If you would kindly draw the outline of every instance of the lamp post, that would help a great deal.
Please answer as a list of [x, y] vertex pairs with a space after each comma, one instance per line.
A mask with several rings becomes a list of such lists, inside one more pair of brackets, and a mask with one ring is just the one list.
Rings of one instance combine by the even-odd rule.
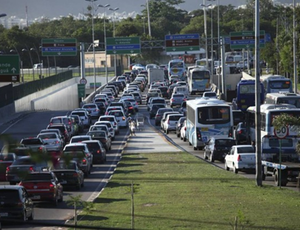
[[207, 55], [208, 51], [207, 36], [207, 27], [206, 12], [206, 8], [210, 6], [211, 4], [206, 5], [206, 0], [203, 0], [203, 4], [200, 4], [201, 7], [202, 5], [204, 12], [204, 30], [205, 40], [205, 44], [206, 60], [206, 65], [208, 68], [208, 53]]
[[[115, 37], [115, 11], [116, 11], [120, 8], [109, 8], [109, 10], [113, 11], [113, 20], [112, 18], [113, 22], [113, 37]], [[114, 58], [114, 63], [115, 75], [117, 78], [117, 56], [115, 53]]]
[[293, 0], [293, 32], [293, 53], [294, 73], [294, 92], [297, 93], [297, 86], [298, 82], [297, 69], [296, 55], [297, 47], [296, 48], [297, 42], [296, 25], [296, 5], [295, 0]]
[[35, 80], [34, 73], [33, 62], [31, 54], [29, 50], [24, 48], [23, 47], [22, 52], [28, 52], [29, 54], [29, 56], [31, 64], [33, 76], [33, 82]]
[[99, 4], [98, 7], [104, 8], [104, 20], [103, 18], [104, 22], [104, 41], [105, 57], [105, 71], [106, 81], [106, 85], [108, 82], [108, 78], [107, 63], [107, 58], [106, 43], [106, 7], [107, 9], [110, 5], [111, 4], [107, 4], [103, 5]]
[[85, 0], [91, 3], [91, 7], [92, 15], [91, 13], [92, 21], [92, 38], [93, 54], [93, 69], [94, 85], [94, 93], [96, 90], [96, 66], [95, 53], [94, 36], [94, 17], [95, 9], [94, 2], [98, 1], [96, 0]]
[[[213, 74], [214, 63], [213, 59], [214, 61], [213, 52], [213, 7], [211, 7], [211, 77]], [[212, 2], [216, 0], [207, 0]]]
[[148, 24], [148, 28], [149, 36], [151, 37], [152, 36], [151, 33], [150, 16], [149, 1], [150, 0], [147, 0], [146, 5], [147, 3], [147, 10]]
[[39, 52], [38, 53], [37, 49], [33, 48], [30, 48], [30, 51], [35, 51], [37, 55], [39, 64], [40, 74], [40, 80], [42, 77], [42, 61], [41, 63]]

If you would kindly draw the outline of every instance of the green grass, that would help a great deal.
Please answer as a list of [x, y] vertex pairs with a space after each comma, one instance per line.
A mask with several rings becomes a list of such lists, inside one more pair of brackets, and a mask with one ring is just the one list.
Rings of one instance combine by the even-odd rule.
[[130, 188], [132, 182], [135, 188], [134, 199], [134, 229], [233, 229], [236, 217], [238, 229], [299, 229], [300, 223], [300, 193], [271, 186], [257, 187], [253, 181], [218, 168], [213, 166], [186, 153], [141, 153], [139, 154], [124, 154], [112, 178], [102, 193], [94, 202], [95, 206], [92, 212], [83, 212], [78, 218], [78, 225], [83, 225], [120, 228], [131, 228], [131, 197]]

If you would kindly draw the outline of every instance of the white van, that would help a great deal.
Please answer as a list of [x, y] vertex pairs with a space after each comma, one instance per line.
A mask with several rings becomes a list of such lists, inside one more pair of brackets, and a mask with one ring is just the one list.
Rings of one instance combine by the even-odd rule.
[[43, 63], [37, 63], [33, 65], [33, 69], [36, 69], [43, 68]]
[[189, 95], [189, 91], [187, 87], [185, 86], [176, 86], [175, 88], [174, 86], [173, 93], [176, 94], [185, 94], [183, 95], [187, 96]]

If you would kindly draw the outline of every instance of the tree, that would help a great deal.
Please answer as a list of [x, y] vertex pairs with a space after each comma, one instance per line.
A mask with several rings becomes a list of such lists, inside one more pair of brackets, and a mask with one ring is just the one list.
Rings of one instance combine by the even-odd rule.
[[[283, 126], [289, 126], [290, 129], [293, 129], [298, 131], [299, 134], [300, 132], [300, 119], [297, 117], [291, 116], [287, 114], [282, 114], [278, 116], [277, 115], [273, 122], [273, 125], [275, 129], [278, 129], [282, 127]], [[298, 142], [297, 148], [296, 150], [299, 156], [300, 154], [300, 143]]]

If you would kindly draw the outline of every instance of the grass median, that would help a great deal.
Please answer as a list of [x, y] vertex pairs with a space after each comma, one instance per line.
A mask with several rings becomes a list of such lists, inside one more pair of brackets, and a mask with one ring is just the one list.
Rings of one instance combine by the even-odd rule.
[[[82, 225], [117, 228], [132, 228], [133, 224], [135, 229], [292, 229], [299, 229], [300, 223], [300, 193], [286, 189], [269, 186], [257, 187], [254, 181], [247, 179], [242, 176], [223, 170], [205, 162], [187, 153], [154, 153], [124, 154], [112, 178], [100, 196], [95, 200], [93, 209], [89, 212], [83, 211], [78, 218], [78, 225]], [[134, 207], [134, 218], [132, 218], [132, 203]], [[131, 188], [133, 188], [133, 203], [132, 202]]]

